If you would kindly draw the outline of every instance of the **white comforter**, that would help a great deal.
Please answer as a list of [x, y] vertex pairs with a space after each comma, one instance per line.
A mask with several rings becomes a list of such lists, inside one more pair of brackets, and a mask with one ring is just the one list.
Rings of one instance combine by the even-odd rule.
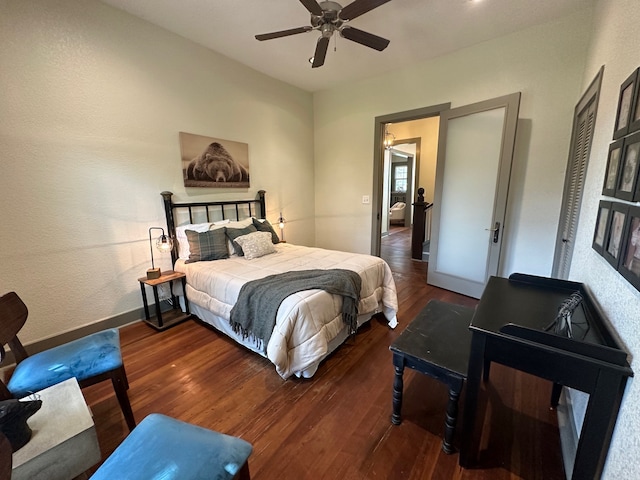
[[[297, 270], [342, 268], [352, 270], [360, 274], [362, 281], [361, 299], [358, 308], [359, 315], [376, 313], [381, 308], [391, 327], [395, 327], [398, 304], [395, 284], [389, 266], [379, 257], [281, 243], [276, 245], [276, 253], [252, 260], [234, 256], [228, 259], [186, 264], [181, 260], [176, 261], [175, 270], [186, 273], [187, 281], [187, 293], [189, 301], [228, 321], [231, 310], [238, 297], [242, 285], [248, 281], [274, 274]], [[328, 354], [328, 345], [344, 328], [341, 312], [342, 297], [319, 290], [307, 290], [287, 297], [279, 308], [273, 333], [266, 349], [266, 356], [275, 366], [278, 373], [284, 378], [304, 371]]]

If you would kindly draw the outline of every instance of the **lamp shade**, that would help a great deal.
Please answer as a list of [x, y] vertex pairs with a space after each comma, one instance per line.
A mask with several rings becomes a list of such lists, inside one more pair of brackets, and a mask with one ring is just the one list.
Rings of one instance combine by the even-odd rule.
[[390, 132], [389, 133], [388, 126], [390, 124], [385, 124], [384, 133], [383, 145], [386, 150], [387, 148], [387, 150], [392, 148], [394, 144], [396, 139], [394, 134]]
[[159, 251], [164, 252], [170, 252], [173, 248], [173, 240], [170, 236], [166, 235], [164, 229], [161, 227], [150, 227], [149, 230], [149, 241], [151, 256], [151, 260], [152, 264], [151, 268], [147, 270], [147, 279], [156, 279], [161, 276], [161, 272], [160, 268], [156, 268], [154, 262], [153, 249], [152, 230], [159, 230], [163, 233], [156, 239], [155, 244]]
[[281, 241], [283, 242], [285, 241], [284, 234], [284, 229], [286, 221], [282, 215], [282, 212], [280, 212], [280, 215], [278, 219], [278, 225], [280, 229], [281, 233]]
[[173, 248], [173, 242], [172, 238], [167, 235], [163, 234], [157, 238], [156, 243], [156, 248], [160, 251], [165, 253], [170, 252]]

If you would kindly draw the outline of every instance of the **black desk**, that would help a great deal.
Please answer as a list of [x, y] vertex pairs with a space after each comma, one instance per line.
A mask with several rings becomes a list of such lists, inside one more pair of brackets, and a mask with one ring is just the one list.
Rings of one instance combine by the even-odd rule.
[[[484, 363], [492, 361], [550, 380], [560, 387], [554, 389], [552, 403], [557, 401], [562, 384], [590, 395], [577, 449], [572, 479], [600, 478], [627, 380], [633, 373], [627, 361], [627, 354], [617, 342], [584, 284], [514, 273], [509, 279], [493, 277], [488, 282], [470, 325], [472, 337], [463, 420], [460, 465], [468, 469], [476, 461], [481, 427], [477, 413], [477, 404]], [[562, 302], [574, 291], [580, 292], [584, 299], [572, 316], [575, 327], [573, 339], [546, 332], [545, 328], [553, 321]]]

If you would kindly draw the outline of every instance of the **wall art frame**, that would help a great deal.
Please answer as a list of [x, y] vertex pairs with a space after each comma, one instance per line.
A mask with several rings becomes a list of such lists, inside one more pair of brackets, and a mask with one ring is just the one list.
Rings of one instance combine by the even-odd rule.
[[640, 290], [640, 206], [630, 206], [628, 211], [623, 238], [623, 248], [620, 262], [618, 268], [618, 272], [630, 283], [638, 290]]
[[621, 84], [614, 128], [613, 138], [614, 140], [622, 137], [628, 133], [631, 119], [631, 113], [635, 97], [636, 83], [638, 75], [638, 68]]
[[616, 189], [614, 197], [629, 201], [632, 201], [635, 195], [638, 181], [638, 174], [640, 159], [640, 131], [626, 137], [624, 142]]
[[181, 156], [181, 162], [185, 187], [226, 188], [249, 188], [250, 182], [248, 144], [234, 141], [187, 133], [179, 132]]
[[624, 138], [623, 138], [611, 143], [609, 147], [608, 156], [602, 193], [602, 195], [614, 197], [618, 183], [619, 174], [621, 170], [620, 166], [621, 162], [624, 143]]
[[612, 202], [608, 201], [600, 201], [598, 211], [592, 246], [593, 249], [603, 256], [603, 251], [608, 232], [607, 227], [608, 229]]
[[636, 78], [634, 92], [634, 98], [633, 100], [628, 129], [628, 133], [632, 133], [636, 131], [640, 130], [640, 67], [636, 71]]
[[613, 202], [611, 207], [605, 239], [604, 247], [602, 253], [603, 257], [617, 270], [622, 256], [624, 229], [625, 229], [629, 206], [623, 203]]

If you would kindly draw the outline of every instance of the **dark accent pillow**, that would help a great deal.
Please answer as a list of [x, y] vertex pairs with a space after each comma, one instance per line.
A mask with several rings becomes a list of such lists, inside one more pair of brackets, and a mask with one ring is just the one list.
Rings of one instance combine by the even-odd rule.
[[239, 256], [243, 256], [244, 254], [240, 245], [237, 244], [234, 240], [239, 236], [246, 235], [257, 231], [256, 227], [252, 225], [248, 225], [247, 227], [241, 228], [229, 228], [225, 227], [225, 231], [226, 235], [232, 243], [235, 253]]
[[258, 231], [268, 232], [271, 233], [272, 243], [276, 244], [280, 242], [280, 240], [277, 234], [270, 223], [265, 219], [264, 221], [260, 221], [254, 217], [252, 220], [254, 225]]
[[190, 256], [184, 263], [192, 263], [200, 261], [207, 261], [228, 258], [229, 254], [227, 248], [225, 232], [223, 228], [219, 228], [214, 230], [210, 230], [202, 233], [191, 230], [185, 231], [189, 244]]
[[28, 443], [31, 438], [32, 431], [27, 423], [27, 419], [35, 413], [42, 407], [42, 400], [24, 401], [20, 401], [16, 399], [0, 400], [0, 430], [10, 442], [13, 453]]

